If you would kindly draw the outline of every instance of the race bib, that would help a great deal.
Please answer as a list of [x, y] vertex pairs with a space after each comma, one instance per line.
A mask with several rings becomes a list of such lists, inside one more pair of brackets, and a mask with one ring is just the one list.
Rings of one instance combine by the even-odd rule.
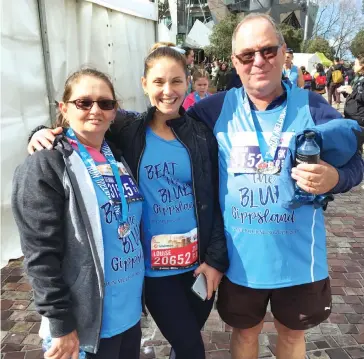
[[[139, 191], [137, 186], [132, 177], [131, 177], [122, 163], [118, 162], [118, 169], [120, 176], [121, 181], [124, 191], [124, 193], [128, 203], [139, 201], [143, 200], [143, 197]], [[110, 165], [106, 164], [98, 165], [98, 169], [104, 178], [106, 184], [110, 192], [112, 199], [119, 199], [117, 184], [113, 175]]]
[[[251, 174], [257, 173], [274, 174], [278, 174], [281, 170], [283, 164], [287, 154], [289, 142], [293, 135], [293, 133], [288, 132], [282, 134], [278, 147], [273, 160], [271, 161], [265, 161], [260, 150], [255, 133], [250, 132], [240, 133], [235, 134], [232, 139], [232, 145], [228, 169], [228, 173]], [[266, 140], [270, 137], [272, 133], [268, 132], [263, 134]]]
[[151, 268], [156, 270], [165, 269], [179, 269], [191, 267], [198, 261], [198, 244], [197, 227], [189, 232], [182, 234], [164, 234], [153, 236], [151, 242]]

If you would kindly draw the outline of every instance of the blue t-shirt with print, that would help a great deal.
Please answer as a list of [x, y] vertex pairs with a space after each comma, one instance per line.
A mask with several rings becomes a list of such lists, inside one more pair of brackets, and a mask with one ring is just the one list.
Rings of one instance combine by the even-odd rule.
[[[129, 235], [121, 239], [118, 234], [118, 221], [108, 198], [98, 185], [93, 182], [99, 204], [104, 250], [104, 278], [105, 282], [101, 334], [101, 338], [109, 338], [124, 332], [132, 327], [140, 320], [142, 309], [142, 291], [144, 275], [144, 259], [140, 236], [140, 223], [142, 212], [142, 197], [134, 181], [122, 163], [118, 162], [120, 176], [128, 206], [128, 221], [131, 230]], [[120, 201], [119, 191], [110, 166], [104, 156], [87, 147], [88, 151], [93, 158], [97, 167], [104, 179], [113, 200]]]
[[[285, 159], [290, 142], [296, 133], [314, 125], [308, 106], [308, 92], [294, 86], [287, 96], [287, 101], [271, 110], [259, 111], [251, 108], [247, 96], [243, 96], [241, 89], [230, 90], [226, 95], [224, 105], [213, 130], [219, 145], [220, 190], [220, 203], [224, 218], [230, 263], [226, 276], [234, 283], [252, 288], [277, 288], [303, 284], [323, 279], [329, 276], [326, 259], [325, 230], [322, 209], [315, 209], [311, 204], [292, 210], [288, 210], [280, 206], [279, 199], [282, 187], [279, 168], [284, 169]], [[269, 147], [267, 146], [277, 123], [285, 108], [287, 112], [276, 152], [273, 161], [264, 162], [264, 155]], [[259, 136], [264, 138], [262, 149], [258, 140]]]
[[180, 274], [195, 269], [197, 265], [198, 253], [197, 228], [190, 159], [187, 151], [183, 145], [176, 139], [168, 141], [158, 136], [148, 127], [146, 135], [146, 146], [139, 170], [139, 185], [145, 199], [143, 206], [142, 228], [143, 234], [143, 241], [146, 269], [146, 276], [156, 277]]

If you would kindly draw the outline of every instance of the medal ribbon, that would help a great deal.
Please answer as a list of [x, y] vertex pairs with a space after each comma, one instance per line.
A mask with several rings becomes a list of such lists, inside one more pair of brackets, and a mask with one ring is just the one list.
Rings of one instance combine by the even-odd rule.
[[127, 223], [128, 213], [128, 207], [127, 202], [125, 196], [124, 189], [121, 182], [116, 160], [115, 159], [110, 149], [105, 140], [103, 142], [101, 148], [101, 152], [105, 157], [112, 170], [112, 172], [115, 178], [119, 192], [121, 202], [117, 202], [112, 199], [110, 192], [102, 175], [98, 169], [93, 159], [88, 152], [82, 143], [80, 143], [75, 135], [73, 130], [70, 127], [66, 132], [66, 136], [70, 138], [75, 141], [78, 145], [79, 150], [81, 158], [85, 165], [88, 171], [93, 182], [98, 185], [101, 190], [102, 190], [109, 200], [110, 204], [113, 206], [115, 214], [118, 220], [119, 227]]
[[[286, 87], [287, 97], [286, 104], [283, 110], [274, 126], [272, 134], [267, 144], [265, 140], [261, 131], [257, 131], [261, 128], [260, 127], [258, 120], [253, 116], [249, 101], [246, 92], [244, 94], [244, 109], [249, 119], [254, 126], [257, 139], [262, 156], [265, 162], [273, 161], [277, 151], [280, 141], [287, 112], [288, 102], [289, 97], [290, 93], [290, 87], [284, 83], [282, 84]], [[263, 151], [267, 146], [268, 148], [267, 152]]]

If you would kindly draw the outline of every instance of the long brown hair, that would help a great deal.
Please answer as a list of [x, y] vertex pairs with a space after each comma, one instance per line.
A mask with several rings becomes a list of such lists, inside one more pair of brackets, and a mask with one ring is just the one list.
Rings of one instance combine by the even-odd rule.
[[[79, 81], [83, 77], [88, 76], [96, 78], [102, 80], [107, 84], [110, 89], [112, 93], [113, 99], [116, 100], [116, 97], [114, 87], [109, 77], [105, 74], [93, 68], [82, 68], [69, 76], [66, 81], [62, 98], [62, 102], [67, 103], [72, 95], [72, 91], [73, 85]], [[66, 120], [63, 115], [61, 111], [57, 116], [56, 123], [56, 127], [68, 127], [69, 125], [67, 120]]]

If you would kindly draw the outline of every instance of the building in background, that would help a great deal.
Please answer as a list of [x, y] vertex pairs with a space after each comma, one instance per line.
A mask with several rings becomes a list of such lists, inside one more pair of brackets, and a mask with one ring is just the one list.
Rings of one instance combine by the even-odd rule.
[[[250, 13], [259, 12], [269, 14], [278, 23], [285, 23], [290, 25], [297, 29], [301, 28], [304, 29], [306, 18], [308, 19], [307, 34], [307, 38], [311, 37], [313, 30], [318, 9], [318, 0], [310, 0], [310, 5], [308, 9], [307, 4], [307, 0], [159, 0], [159, 23], [162, 24], [159, 31], [160, 35], [159, 41], [172, 41], [181, 45], [186, 43], [189, 39], [194, 38], [190, 45], [195, 45], [199, 43], [196, 33], [202, 30], [201, 24], [206, 25], [211, 31], [212, 25], [219, 22], [226, 16], [230, 14], [238, 14], [244, 16]], [[190, 36], [192, 31], [194, 36]], [[205, 41], [202, 41], [206, 47]]]
[[[230, 13], [240, 14], [245, 15], [254, 12], [260, 12], [269, 14], [277, 23], [286, 23], [296, 28], [300, 28], [304, 29], [305, 25], [307, 10], [307, 0], [222, 0]], [[318, 8], [317, 0], [310, 0], [307, 34], [309, 38], [312, 34]], [[215, 0], [210, 0], [208, 1], [213, 7], [215, 4]]]
[[198, 20], [202, 22], [203, 23], [207, 23], [212, 20], [211, 12], [210, 11], [207, 0], [185, 0], [186, 4], [187, 21], [186, 22], [188, 32], [193, 26], [196, 20]]

